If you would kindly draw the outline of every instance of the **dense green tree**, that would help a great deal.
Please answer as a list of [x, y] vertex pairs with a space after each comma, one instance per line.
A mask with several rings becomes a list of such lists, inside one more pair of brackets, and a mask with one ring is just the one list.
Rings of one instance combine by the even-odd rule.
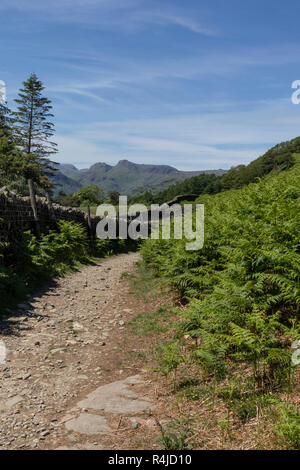
[[20, 162], [18, 157], [21, 157], [21, 153], [16, 147], [13, 142], [11, 138], [7, 135], [2, 134], [2, 130], [0, 130], [0, 182], [1, 186], [7, 183], [17, 172], [17, 168], [19, 168], [19, 164]]
[[8, 134], [11, 133], [11, 127], [12, 121], [11, 112], [9, 108], [4, 104], [0, 103], [0, 136], [4, 134]]
[[26, 159], [22, 152], [18, 149], [14, 140], [11, 126], [12, 124], [11, 112], [6, 105], [0, 103], [0, 186], [8, 186], [9, 188], [14, 190], [23, 186], [24, 184], [24, 174], [28, 164], [31, 168], [33, 172], [32, 162], [32, 158], [28, 157]]
[[59, 190], [57, 194], [54, 196], [52, 198], [54, 202], [60, 204], [64, 197], [65, 198], [67, 196], [66, 192], [62, 190]]
[[120, 194], [118, 191], [110, 191], [108, 194], [108, 202], [113, 205], [115, 206], [119, 204], [119, 200]]
[[80, 205], [85, 205], [83, 204], [92, 205], [96, 205], [101, 203], [103, 199], [103, 196], [104, 192], [98, 185], [94, 184], [92, 185], [85, 186], [80, 189], [80, 190], [73, 194], [73, 198], [74, 197], [79, 201]]

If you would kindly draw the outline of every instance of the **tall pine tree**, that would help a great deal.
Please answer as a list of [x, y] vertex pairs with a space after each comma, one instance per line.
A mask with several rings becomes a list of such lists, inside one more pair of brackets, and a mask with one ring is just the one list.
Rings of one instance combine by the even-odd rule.
[[15, 100], [18, 106], [17, 111], [13, 113], [14, 117], [14, 129], [17, 145], [23, 150], [25, 157], [29, 160], [30, 164], [27, 168], [32, 172], [27, 177], [32, 208], [36, 224], [36, 228], [38, 235], [40, 231], [35, 194], [34, 182], [44, 189], [49, 203], [51, 204], [49, 193], [51, 186], [47, 176], [56, 171], [48, 157], [57, 152], [57, 145], [50, 140], [54, 133], [54, 126], [50, 119], [53, 118], [51, 102], [48, 98], [42, 96], [44, 87], [41, 81], [37, 78], [36, 74], [32, 74], [27, 81], [23, 82], [23, 87]]
[[30, 193], [33, 193], [33, 181], [48, 192], [50, 185], [47, 176], [56, 171], [48, 157], [57, 152], [57, 144], [51, 141], [54, 131], [54, 126], [50, 119], [53, 118], [51, 101], [47, 98], [42, 96], [44, 87], [41, 81], [37, 78], [36, 74], [32, 74], [27, 81], [23, 82], [23, 87], [15, 100], [18, 106], [17, 111], [13, 112], [14, 118], [14, 132], [17, 144], [28, 158], [35, 163], [36, 172], [29, 177], [28, 180]]

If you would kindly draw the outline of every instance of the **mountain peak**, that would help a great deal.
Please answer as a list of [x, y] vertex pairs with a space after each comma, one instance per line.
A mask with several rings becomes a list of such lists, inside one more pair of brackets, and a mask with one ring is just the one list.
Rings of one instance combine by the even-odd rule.
[[116, 166], [117, 167], [121, 166], [129, 168], [127, 167], [137, 167], [138, 165], [138, 164], [131, 162], [130, 161], [126, 159], [122, 159], [121, 161], [120, 159]]
[[104, 162], [99, 162], [94, 164], [89, 168], [84, 171], [88, 171], [92, 169], [101, 169], [101, 168], [105, 170], [105, 171], [109, 171], [109, 170], [114, 167]]

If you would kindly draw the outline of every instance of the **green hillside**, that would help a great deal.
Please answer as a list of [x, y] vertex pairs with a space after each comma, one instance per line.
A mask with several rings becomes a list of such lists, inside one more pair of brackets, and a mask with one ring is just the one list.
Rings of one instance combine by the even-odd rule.
[[270, 173], [274, 171], [281, 171], [291, 167], [295, 162], [294, 154], [300, 153], [300, 137], [298, 137], [293, 140], [281, 143], [273, 147], [262, 156], [252, 162], [248, 166], [241, 165], [230, 170], [227, 174], [222, 176], [221, 181], [221, 189], [238, 188]]
[[139, 195], [134, 198], [134, 202], [161, 203], [171, 200], [176, 196], [180, 194], [215, 194], [221, 191], [234, 188], [239, 188], [275, 171], [283, 171], [293, 166], [300, 153], [300, 136], [290, 141], [281, 143], [268, 150], [265, 154], [253, 161], [248, 165], [241, 165], [232, 168], [222, 175], [216, 174], [205, 174], [194, 176], [179, 183], [174, 184], [154, 195], [145, 194]]

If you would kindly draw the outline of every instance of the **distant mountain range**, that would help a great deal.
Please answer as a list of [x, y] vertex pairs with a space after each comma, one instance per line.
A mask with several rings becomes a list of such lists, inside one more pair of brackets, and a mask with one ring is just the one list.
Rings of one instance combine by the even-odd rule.
[[142, 193], [148, 190], [153, 192], [157, 192], [173, 184], [203, 173], [210, 174], [223, 175], [227, 171], [222, 169], [216, 170], [188, 171], [180, 171], [173, 167], [165, 165], [153, 165], [133, 163], [127, 160], [121, 160], [114, 166], [99, 162], [86, 169], [77, 169], [74, 165], [66, 164], [58, 164], [56, 174], [51, 178], [52, 182], [56, 184], [55, 193], [62, 190], [67, 194], [75, 192], [83, 186], [96, 184], [102, 188], [106, 193], [115, 190], [125, 195], [131, 195], [137, 193]]

